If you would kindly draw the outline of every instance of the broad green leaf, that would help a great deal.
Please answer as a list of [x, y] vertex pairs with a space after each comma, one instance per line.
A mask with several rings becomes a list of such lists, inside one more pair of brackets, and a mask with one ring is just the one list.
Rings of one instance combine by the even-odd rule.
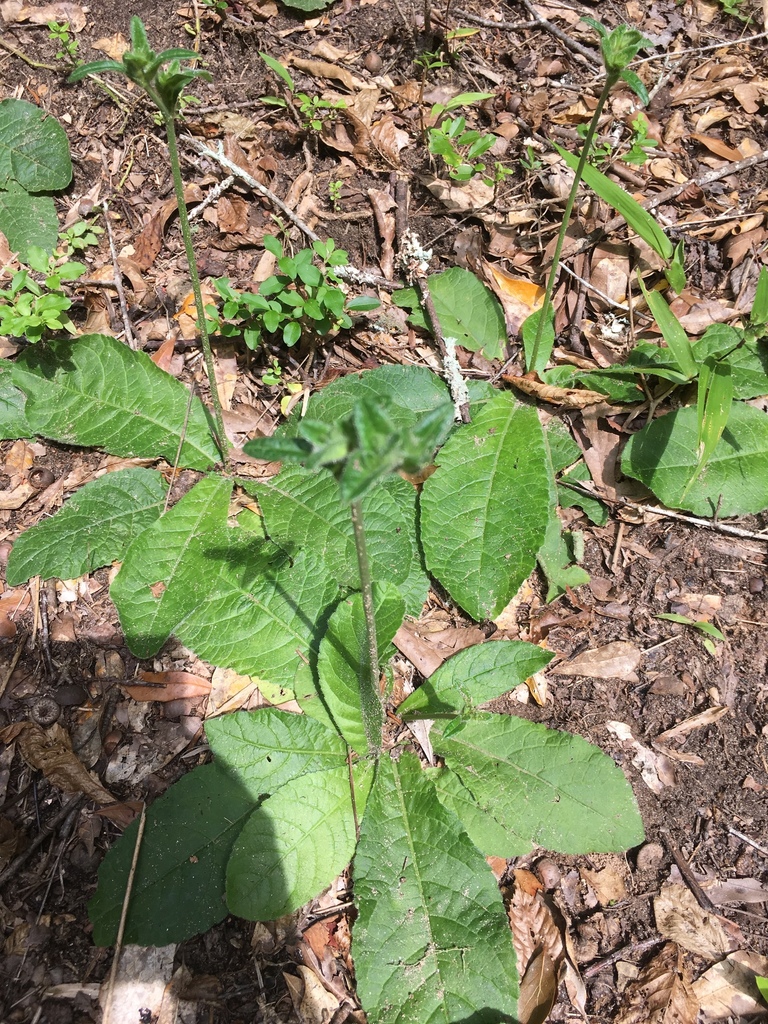
[[[360, 587], [349, 506], [340, 500], [338, 484], [329, 470], [309, 471], [298, 465], [284, 465], [280, 473], [271, 479], [247, 484], [248, 490], [258, 497], [270, 539], [289, 550], [309, 545], [320, 554], [339, 583], [350, 588]], [[389, 491], [414, 489], [398, 477], [371, 492], [362, 501], [371, 570], [374, 578], [399, 585], [407, 580], [417, 554], [412, 538], [415, 533], [415, 516], [408, 517], [399, 503], [391, 495]]]
[[255, 799], [273, 793], [288, 782], [303, 775], [346, 765], [347, 748], [341, 737], [305, 715], [287, 713], [274, 708], [264, 708], [251, 712], [238, 712], [207, 720], [206, 734], [218, 766], [228, 772]]
[[53, 198], [47, 195], [33, 195], [13, 185], [6, 191], [0, 191], [0, 230], [6, 237], [12, 251], [18, 252], [20, 260], [27, 261], [30, 247], [37, 246], [52, 254], [58, 239], [58, 219]]
[[13, 366], [13, 383], [27, 395], [26, 415], [33, 433], [67, 444], [101, 448], [115, 455], [154, 459], [161, 457], [174, 464], [183, 437], [179, 462], [181, 466], [202, 470], [209, 468], [219, 459], [204, 407], [195, 396], [190, 407], [188, 390], [182, 384], [156, 366], [145, 353], [132, 350], [109, 335], [87, 335], [76, 339], [63, 339], [35, 345], [22, 352]]
[[361, 833], [354, 864], [355, 896], [359, 910], [352, 946], [359, 995], [372, 1024], [455, 1024], [470, 1021], [474, 1024], [513, 1024], [516, 1020], [518, 981], [508, 922], [499, 891], [480, 851], [461, 827], [457, 818], [439, 802], [434, 786], [413, 755], [405, 753], [398, 763], [382, 757], [361, 825]]
[[476, 619], [494, 618], [506, 605], [535, 566], [536, 555], [544, 540], [549, 516], [549, 489], [546, 448], [535, 408], [516, 403], [510, 394], [500, 394], [480, 411], [472, 423], [459, 428], [438, 454], [438, 468], [424, 484], [421, 501], [422, 542], [428, 568], [457, 603]]
[[[441, 273], [430, 275], [428, 280], [429, 288], [444, 337], [453, 337], [457, 344], [471, 351], [483, 351], [487, 358], [499, 358], [507, 341], [506, 327], [503, 311], [498, 301], [489, 289], [471, 272], [459, 267], [454, 267]], [[412, 320], [419, 325], [430, 327], [418, 305], [418, 299], [411, 288], [393, 294], [394, 303], [418, 310]]]
[[[411, 427], [426, 414], [433, 411], [450, 397], [445, 383], [433, 372], [423, 367], [390, 365], [364, 372], [359, 375], [348, 375], [337, 379], [312, 397], [307, 414], [310, 418], [333, 424], [345, 418], [360, 398], [367, 398], [387, 406], [396, 427], [403, 429]], [[483, 381], [468, 381], [472, 415], [497, 394], [495, 389]], [[301, 422], [301, 416], [295, 413], [283, 429], [287, 436], [296, 436]]]
[[10, 182], [16, 182], [27, 192], [48, 192], [62, 190], [68, 186], [72, 177], [72, 169], [66, 133], [57, 120], [48, 113], [28, 102], [17, 99], [5, 99], [0, 104], [0, 187], [7, 188]]
[[[163, 945], [183, 940], [208, 929], [226, 916], [225, 891], [226, 867], [235, 839], [254, 808], [254, 801], [235, 779], [214, 765], [204, 765], [184, 776], [149, 807], [128, 911], [124, 942], [143, 945]], [[106, 946], [114, 944], [126, 891], [136, 840], [138, 824], [136, 820], [107, 854], [99, 870], [98, 889], [88, 907], [95, 945]]]
[[756, 975], [755, 980], [759, 993], [766, 1004], [768, 1004], [768, 978]]
[[282, 0], [285, 6], [294, 9], [306, 12], [321, 10], [328, 6], [329, 0]]
[[554, 655], [532, 644], [518, 641], [502, 640], [479, 644], [463, 650], [449, 658], [398, 707], [398, 715], [407, 719], [444, 717], [458, 714], [491, 700], [513, 689], [549, 663]]
[[674, 314], [664, 298], [659, 292], [647, 289], [640, 276], [638, 280], [651, 312], [659, 327], [678, 368], [688, 380], [696, 376], [698, 368], [692, 349], [691, 343], [680, 322]]
[[733, 387], [731, 367], [727, 362], [718, 362], [713, 359], [708, 359], [700, 366], [697, 384], [697, 412], [698, 460], [696, 468], [686, 490], [690, 488], [703, 467], [713, 454], [728, 421], [733, 401]]
[[320, 557], [309, 549], [302, 550], [293, 560], [272, 546], [250, 539], [239, 530], [227, 529], [203, 540], [199, 547], [200, 557], [190, 564], [192, 587], [198, 578], [208, 582], [193, 609], [173, 629], [175, 636], [200, 657], [216, 665], [232, 668], [241, 673], [261, 677], [282, 688], [288, 697], [292, 694], [296, 677], [314, 657], [323, 618], [338, 596], [338, 586], [330, 577]]
[[[327, 629], [320, 643], [317, 666], [322, 697], [334, 723], [348, 744], [361, 755], [367, 753], [368, 745], [361, 712], [361, 679], [370, 677], [370, 669], [362, 595], [358, 593], [342, 601], [330, 617]], [[374, 609], [379, 657], [383, 655], [403, 621], [405, 609], [403, 600], [397, 588], [387, 584], [374, 584]]]
[[[567, 588], [575, 588], [589, 582], [589, 574], [578, 563], [583, 555], [583, 536], [579, 531], [564, 531], [556, 509], [553, 505], [544, 542], [537, 554], [537, 560], [548, 584], [545, 601], [549, 603], [561, 595], [567, 592]], [[581, 553], [576, 549], [577, 542], [581, 549]]]
[[509, 845], [503, 856], [511, 857], [529, 852], [535, 846], [571, 854], [601, 851], [620, 851], [638, 844], [643, 838], [642, 823], [630, 785], [619, 768], [599, 748], [574, 735], [549, 729], [542, 725], [512, 716], [477, 714], [471, 718], [435, 723], [430, 735], [434, 751], [445, 760], [446, 766], [454, 771], [484, 811], [489, 812], [508, 833]]
[[222, 478], [211, 476], [203, 479], [161, 518], [137, 537], [126, 552], [122, 566], [111, 586], [110, 595], [117, 608], [128, 646], [139, 657], [150, 657], [157, 653], [178, 624], [208, 593], [210, 581], [199, 575], [201, 558], [200, 549], [204, 537], [221, 528], [226, 522], [232, 483]]
[[[583, 179], [594, 192], [617, 211], [651, 248], [666, 260], [672, 260], [674, 256], [674, 246], [654, 217], [621, 187], [588, 163], [584, 169]], [[554, 147], [570, 169], [575, 171], [579, 162], [579, 156], [570, 152], [554, 142]]]
[[582, 462], [560, 478], [557, 489], [558, 503], [562, 508], [575, 507], [581, 508], [593, 524], [603, 527], [609, 518], [607, 509], [599, 500], [592, 498], [578, 490], [568, 486], [568, 482], [591, 484], [592, 478], [588, 468]]
[[136, 467], [110, 473], [87, 484], [72, 496], [56, 514], [25, 531], [14, 544], [8, 562], [7, 577], [10, 587], [23, 582], [35, 575], [47, 578], [71, 579], [120, 559], [131, 541], [158, 518], [163, 511], [167, 488], [159, 472]]
[[31, 431], [24, 414], [25, 396], [12, 382], [12, 362], [0, 358], [0, 440], [17, 439], [31, 436]]
[[507, 832], [491, 813], [481, 808], [472, 794], [453, 771], [443, 768], [429, 768], [424, 771], [432, 781], [441, 804], [457, 817], [473, 843], [486, 857], [491, 856], [506, 857], [510, 845]]
[[682, 408], [655, 420], [632, 437], [624, 450], [621, 465], [624, 473], [641, 481], [668, 507], [685, 509], [702, 516], [718, 515], [725, 517], [759, 512], [768, 507], [768, 416], [757, 409], [741, 403], [732, 406], [727, 425], [712, 456], [683, 500], [682, 496], [698, 462], [697, 410], [692, 407]]
[[725, 358], [730, 366], [735, 399], [750, 399], [768, 394], [768, 347], [764, 341], [746, 336], [744, 331], [724, 324], [713, 324], [706, 331], [702, 337], [693, 343], [693, 353], [698, 364], [703, 364], [708, 357], [720, 359]]
[[362, 817], [373, 778], [373, 764], [365, 763], [353, 769], [355, 787], [353, 804], [348, 766], [303, 775], [280, 787], [252, 813], [235, 843], [227, 868], [227, 903], [230, 911], [249, 920], [270, 921], [291, 913], [327, 888], [352, 860], [356, 844], [356, 818]]
[[760, 270], [757, 283], [754, 301], [750, 316], [750, 322], [755, 325], [764, 325], [768, 324], [768, 269], [764, 265]]

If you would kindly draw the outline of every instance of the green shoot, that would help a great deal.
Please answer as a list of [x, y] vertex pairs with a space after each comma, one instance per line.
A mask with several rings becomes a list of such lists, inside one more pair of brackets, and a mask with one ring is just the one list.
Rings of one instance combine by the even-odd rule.
[[184, 195], [175, 123], [183, 90], [195, 79], [211, 80], [209, 73], [197, 67], [183, 67], [180, 61], [196, 61], [200, 57], [195, 51], [184, 48], [171, 48], [157, 54], [149, 45], [145, 27], [139, 16], [134, 16], [130, 23], [131, 47], [124, 55], [121, 62], [112, 60], [96, 61], [79, 67], [68, 77], [70, 82], [78, 81], [87, 76], [109, 71], [123, 74], [142, 89], [158, 109], [166, 131], [173, 182], [178, 205], [178, 213], [197, 312], [197, 318], [214, 409], [218, 445], [223, 459], [226, 464], [228, 444], [224, 427], [222, 406], [216, 382], [212, 351], [205, 316], [201, 285]]

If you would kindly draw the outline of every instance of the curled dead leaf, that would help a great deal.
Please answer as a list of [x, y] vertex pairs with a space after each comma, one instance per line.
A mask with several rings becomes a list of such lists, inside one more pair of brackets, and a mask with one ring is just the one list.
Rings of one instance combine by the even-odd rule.
[[563, 388], [547, 384], [529, 377], [516, 377], [505, 373], [501, 378], [518, 390], [546, 402], [566, 408], [581, 409], [608, 401], [608, 397], [603, 394], [586, 389]]
[[632, 682], [638, 681], [635, 672], [642, 658], [642, 651], [633, 644], [625, 641], [618, 641], [596, 649], [586, 651], [568, 662], [559, 664], [550, 670], [553, 674], [568, 676], [580, 675], [600, 679], [616, 678]]
[[115, 803], [113, 797], [86, 769], [74, 753], [69, 735], [58, 723], [45, 730], [33, 722], [21, 722], [0, 731], [0, 742], [9, 742], [15, 738], [21, 757], [31, 767], [42, 772], [51, 783], [66, 793], [73, 794], [81, 793], [99, 805]]

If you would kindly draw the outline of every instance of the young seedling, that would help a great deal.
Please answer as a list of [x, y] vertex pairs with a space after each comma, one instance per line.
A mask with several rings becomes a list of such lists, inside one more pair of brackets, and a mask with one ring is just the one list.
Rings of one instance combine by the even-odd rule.
[[223, 419], [222, 406], [216, 382], [212, 350], [205, 316], [201, 285], [184, 195], [175, 123], [183, 91], [196, 79], [210, 80], [209, 73], [200, 68], [182, 66], [181, 61], [198, 61], [200, 56], [194, 51], [184, 48], [170, 48], [158, 54], [149, 45], [145, 27], [139, 16], [134, 16], [130, 22], [131, 47], [123, 56], [122, 61], [107, 60], [92, 62], [77, 68], [69, 77], [70, 82], [82, 80], [85, 76], [111, 72], [123, 74], [142, 89], [157, 108], [166, 133], [174, 190], [177, 198], [179, 219], [195, 301], [202, 346], [214, 410], [218, 446], [224, 463], [228, 461], [227, 451], [228, 445]]
[[648, 93], [640, 79], [628, 66], [640, 49], [652, 44], [637, 30], [621, 24], [608, 34], [605, 28], [592, 18], [582, 18], [597, 31], [601, 38], [601, 50], [606, 77], [593, 116], [586, 133], [581, 153], [576, 164], [574, 180], [567, 200], [547, 282], [543, 306], [523, 323], [523, 331], [527, 368], [536, 372], [543, 370], [547, 363], [555, 340], [552, 300], [560, 266], [560, 259], [568, 226], [580, 184], [584, 177], [593, 143], [604, 107], [613, 88], [622, 80], [629, 85], [646, 105], [649, 100]]
[[[13, 276], [8, 288], [0, 291], [0, 334], [35, 342], [52, 333], [59, 332], [76, 333], [76, 329], [67, 313], [73, 303], [61, 287], [63, 281], [75, 281], [85, 273], [87, 268], [83, 264], [75, 262], [58, 262], [55, 256], [50, 256], [40, 247], [30, 246], [27, 259], [28, 268], [17, 271]], [[31, 275], [32, 270], [44, 276], [43, 283], [38, 283]]]
[[333, 118], [338, 110], [344, 109], [346, 105], [343, 100], [335, 101], [324, 100], [319, 97], [296, 91], [294, 81], [286, 67], [274, 58], [260, 51], [259, 55], [285, 86], [285, 91], [282, 97], [267, 96], [262, 98], [262, 103], [291, 110], [296, 114], [303, 129], [320, 132], [325, 121]]
[[76, 37], [71, 33], [69, 22], [61, 22], [52, 21], [47, 23], [50, 39], [57, 44], [59, 48], [55, 55], [56, 59], [71, 64], [77, 63], [79, 43]]
[[662, 613], [655, 616], [660, 619], [677, 623], [692, 627], [704, 635], [702, 642], [704, 646], [710, 655], [715, 656], [716, 650], [711, 638], [723, 642], [727, 639], [718, 628], [706, 621], [693, 619], [688, 616], [676, 613]]
[[229, 279], [221, 278], [213, 283], [223, 300], [222, 320], [215, 323], [216, 328], [226, 337], [242, 337], [248, 347], [255, 350], [261, 345], [264, 334], [279, 335], [286, 346], [293, 347], [304, 334], [313, 342], [341, 328], [351, 329], [353, 322], [348, 313], [366, 311], [379, 307], [379, 301], [367, 295], [348, 300], [335, 269], [348, 264], [347, 252], [336, 249], [333, 240], [314, 242], [311, 248], [301, 250], [293, 257], [286, 256], [279, 239], [269, 235], [264, 238], [264, 247], [276, 257], [279, 272], [262, 282], [257, 293], [239, 291], [231, 287]]

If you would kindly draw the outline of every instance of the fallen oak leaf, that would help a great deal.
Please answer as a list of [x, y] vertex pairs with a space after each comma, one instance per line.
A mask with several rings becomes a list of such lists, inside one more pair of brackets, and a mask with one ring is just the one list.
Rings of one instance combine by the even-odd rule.
[[183, 671], [172, 670], [158, 673], [144, 671], [140, 672], [138, 678], [147, 685], [143, 686], [136, 683], [122, 683], [122, 687], [135, 701], [154, 701], [167, 702], [179, 699], [196, 698], [200, 699], [207, 696], [211, 689], [211, 680]]
[[517, 377], [507, 374], [503, 374], [502, 379], [513, 386], [517, 390], [546, 402], [566, 408], [581, 409], [602, 403], [609, 402], [609, 397], [603, 394], [585, 389], [564, 388], [546, 384], [530, 377]]
[[0, 732], [0, 743], [8, 743], [15, 740], [22, 758], [31, 767], [42, 772], [51, 784], [69, 794], [83, 793], [88, 798], [101, 805], [114, 803], [115, 799], [87, 770], [74, 753], [69, 735], [64, 728], [57, 723], [45, 730], [35, 723], [27, 721], [13, 724]]

